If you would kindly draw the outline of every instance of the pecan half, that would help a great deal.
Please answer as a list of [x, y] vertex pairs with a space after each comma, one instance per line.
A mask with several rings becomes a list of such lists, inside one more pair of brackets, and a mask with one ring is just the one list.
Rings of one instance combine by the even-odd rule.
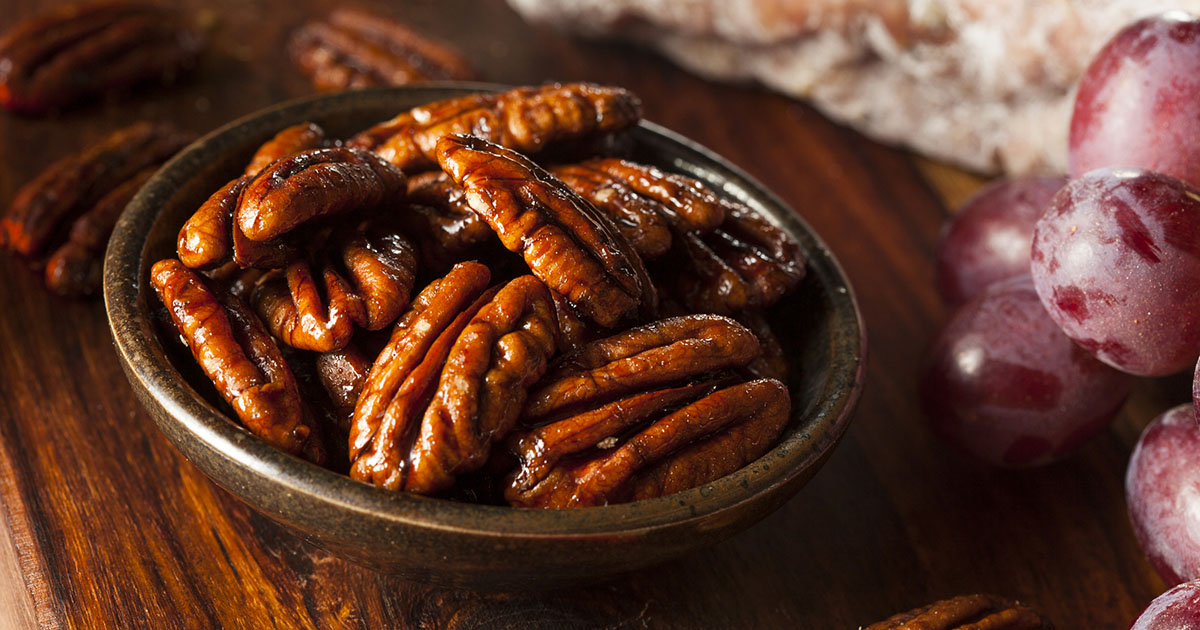
[[316, 124], [302, 123], [285, 129], [261, 146], [251, 159], [242, 176], [229, 182], [209, 197], [181, 228], [177, 242], [177, 252], [180, 260], [190, 268], [209, 269], [220, 265], [231, 259], [243, 267], [277, 268], [296, 258], [298, 254], [290, 244], [277, 240], [262, 242], [254, 241], [246, 237], [235, 223], [234, 218], [239, 198], [249, 182], [269, 165], [289, 155], [323, 146], [326, 140], [324, 131]]
[[1037, 612], [1014, 601], [990, 595], [961, 595], [894, 616], [866, 627], [866, 630], [1053, 630], [1053, 625]]
[[[406, 307], [416, 274], [416, 255], [413, 247], [404, 236], [380, 219], [337, 230], [314, 260], [325, 259], [320, 264], [313, 264], [304, 259], [293, 262], [283, 271], [273, 271], [259, 281], [252, 295], [252, 303], [272, 334], [292, 347], [325, 352], [341, 349], [348, 343], [356, 326], [376, 331], [393, 322]], [[312, 266], [319, 268], [320, 286], [313, 277]]]
[[404, 174], [374, 154], [342, 147], [302, 151], [277, 160], [247, 183], [239, 198], [235, 218], [238, 226], [247, 238], [257, 241], [265, 241], [279, 236], [306, 222], [319, 217], [378, 207], [386, 203], [403, 201], [406, 190], [406, 180]]
[[638, 98], [624, 89], [580, 83], [517, 88], [503, 93], [474, 94], [418, 107], [364, 131], [349, 140], [346, 146], [373, 151], [404, 171], [416, 171], [435, 167], [437, 163], [436, 147], [440, 138], [452, 134], [470, 134], [525, 153], [538, 152], [551, 142], [580, 139], [621, 130], [635, 125], [642, 115]]
[[67, 241], [48, 258], [45, 271], [45, 281], [48, 288], [59, 295], [70, 296], [94, 295], [100, 291], [103, 255], [110, 235], [123, 210], [145, 183], [158, 170], [156, 165], [144, 169], [109, 192], [91, 209], [74, 221]]
[[693, 311], [732, 314], [748, 309], [769, 307], [795, 288], [805, 275], [805, 257], [798, 243], [781, 230], [749, 208], [739, 205], [731, 208], [725, 220], [720, 227], [706, 234], [688, 233], [677, 239], [677, 246], [656, 271], [656, 276], [675, 297]]
[[142, 3], [104, 1], [72, 4], [29, 19], [13, 27], [0, 40], [0, 105], [11, 111], [26, 114], [42, 114], [98, 95], [121, 90], [143, 81], [169, 79], [182, 69], [195, 63], [203, 46], [203, 35], [179, 13], [167, 7]]
[[653, 312], [657, 306], [657, 297], [641, 259], [607, 217], [561, 182], [519, 153], [475, 137], [455, 135], [444, 137], [438, 144], [438, 159], [442, 167], [466, 192], [468, 203], [494, 230], [506, 248], [521, 255], [535, 275], [550, 288], [564, 296], [586, 316], [605, 327], [613, 327], [638, 312]]
[[760, 311], [744, 311], [733, 317], [753, 332], [760, 342], [761, 354], [747, 366], [747, 371], [757, 377], [766, 378], [773, 378], [787, 384], [790, 369], [786, 354], [778, 338], [771, 327], [765, 315]]
[[500, 287], [486, 289], [491, 276], [486, 267], [475, 263], [462, 263], [425, 289], [397, 325], [390, 342], [376, 360], [355, 410], [350, 439], [351, 477], [389, 489], [429, 494], [450, 488], [456, 476], [478, 469], [487, 459], [492, 443], [503, 438], [511, 429], [524, 402], [526, 389], [541, 376], [555, 347], [555, 323], [552, 304], [545, 286], [531, 276], [521, 276]]
[[455, 262], [467, 259], [482, 246], [496, 241], [490, 226], [471, 210], [462, 188], [455, 184], [444, 172], [431, 171], [410, 177], [408, 192], [408, 208], [397, 216], [406, 230], [420, 242], [420, 250], [423, 264], [430, 269], [442, 271], [449, 269]]
[[285, 452], [302, 456], [318, 464], [324, 461], [325, 451], [305, 411], [292, 373], [270, 335], [246, 305], [232, 296], [214, 294], [199, 276], [174, 259], [158, 261], [151, 269], [151, 283], [197, 362], [225, 400], [231, 405], [245, 427], [252, 433]]
[[770, 378], [744, 382], [728, 370], [743, 367], [755, 357], [759, 348], [754, 335], [731, 320], [714, 316], [690, 316], [668, 319], [594, 342], [560, 359], [530, 395], [522, 423], [539, 425], [510, 439], [521, 465], [509, 476], [504, 496], [511, 504], [524, 507], [574, 507], [606, 504], [662, 496], [712, 481], [758, 458], [770, 448], [786, 423], [790, 406], [786, 386]]
[[343, 431], [349, 431], [351, 417], [357, 401], [363, 390], [371, 367], [371, 361], [351, 342], [344, 349], [316, 354], [315, 367], [317, 375], [337, 414], [338, 427]]
[[554, 304], [559, 333], [558, 345], [563, 351], [570, 352], [600, 337], [600, 329], [584, 319], [567, 299], [556, 292], [550, 291]]
[[599, 206], [613, 206], [630, 208], [632, 212], [662, 217], [681, 231], [706, 233], [720, 225], [736, 204], [715, 193], [700, 181], [686, 176], [666, 172], [655, 167], [615, 158], [595, 158], [578, 164], [555, 167], [552, 171], [588, 199]]
[[409, 27], [388, 18], [356, 9], [340, 8], [333, 11], [326, 21], [309, 22], [296, 31], [289, 42], [289, 51], [293, 61], [320, 91], [332, 91], [379, 86], [399, 85], [438, 80], [467, 80], [476, 77], [467, 62], [455, 51], [441, 43], [421, 35]]
[[37, 256], [73, 221], [115, 188], [147, 167], [159, 165], [192, 140], [192, 134], [180, 131], [168, 125], [139, 122], [112, 133], [96, 144], [76, 154], [70, 155], [53, 164], [17, 192], [6, 215], [0, 219], [0, 243], [10, 250], [27, 257]]

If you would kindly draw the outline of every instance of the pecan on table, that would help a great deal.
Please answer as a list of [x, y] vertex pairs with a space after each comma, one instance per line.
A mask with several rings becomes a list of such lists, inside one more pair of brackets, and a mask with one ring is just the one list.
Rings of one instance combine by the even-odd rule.
[[411, 172], [435, 168], [437, 164], [436, 146], [440, 138], [452, 134], [470, 134], [524, 153], [535, 153], [551, 142], [583, 139], [622, 130], [635, 125], [641, 117], [641, 105], [636, 96], [624, 89], [583, 83], [573, 83], [517, 88], [502, 93], [473, 94], [414, 108], [364, 131], [349, 140], [346, 146], [373, 151], [401, 169]]
[[636, 314], [653, 313], [657, 307], [657, 297], [642, 261], [609, 218], [561, 182], [516, 151], [470, 136], [445, 136], [438, 144], [438, 159], [443, 168], [466, 192], [468, 203], [494, 230], [506, 248], [521, 255], [533, 273], [551, 289], [567, 298], [581, 313], [602, 326], [612, 327]]
[[251, 159], [242, 176], [230, 181], [208, 198], [181, 228], [177, 242], [177, 252], [180, 260], [189, 267], [200, 269], [211, 269], [231, 259], [243, 267], [277, 268], [296, 258], [299, 253], [287, 243], [279, 240], [260, 242], [246, 238], [234, 221], [234, 216], [240, 196], [248, 183], [263, 170], [276, 161], [292, 154], [324, 146], [326, 138], [324, 131], [314, 123], [301, 123], [285, 129], [261, 146]]
[[583, 196], [599, 206], [626, 207], [627, 211], [650, 215], [657, 215], [680, 231], [706, 233], [720, 225], [736, 204], [715, 193], [700, 181], [686, 176], [665, 172], [658, 168], [616, 158], [595, 158], [578, 164], [558, 166], [550, 170]]
[[0, 219], [0, 245], [24, 257], [34, 257], [40, 254], [78, 217], [123, 183], [148, 167], [160, 165], [192, 140], [192, 134], [180, 131], [168, 125], [139, 122], [112, 133], [96, 144], [78, 153], [60, 159], [18, 190], [5, 216]]
[[535, 428], [515, 434], [510, 440], [521, 464], [508, 478], [504, 496], [514, 506], [551, 508], [602, 505], [662, 496], [707, 483], [736, 470], [761, 456], [771, 447], [787, 422], [790, 404], [786, 386], [772, 379], [746, 380], [735, 372], [758, 356], [758, 342], [752, 333], [732, 320], [714, 315], [693, 315], [662, 320], [593, 342], [559, 359], [529, 395], [521, 423]]
[[409, 27], [388, 18], [356, 9], [340, 8], [333, 11], [326, 20], [309, 22], [293, 33], [289, 43], [289, 51], [292, 59], [318, 90], [332, 91], [379, 86], [391, 86], [438, 80], [467, 80], [475, 78], [475, 73], [458, 53], [441, 43], [421, 35]]
[[196, 61], [203, 46], [202, 33], [177, 11], [167, 7], [137, 2], [103, 1], [73, 4], [39, 15], [16, 25], [0, 38], [0, 107], [23, 114], [40, 114], [59, 109], [95, 96], [122, 90], [135, 84], [150, 80], [167, 80]]
[[[393, 322], [406, 308], [416, 273], [416, 253], [410, 242], [385, 220], [380, 218], [336, 229], [317, 254], [291, 262], [285, 269], [270, 272], [258, 282], [252, 293], [252, 304], [272, 334], [288, 345], [296, 348], [327, 352], [344, 348], [352, 336], [356, 326], [370, 330], [378, 330]], [[313, 277], [313, 268], [317, 269], [319, 281]]]
[[771, 306], [795, 288], [804, 277], [806, 260], [798, 243], [753, 210], [739, 204], [731, 208], [720, 227], [704, 235], [691, 232], [680, 235], [676, 240], [676, 247], [660, 261], [654, 276], [668, 292], [694, 312], [706, 312], [731, 315], [749, 309], [763, 309]]
[[151, 283], [199, 365], [248, 430], [277, 448], [320, 464], [325, 460], [325, 449], [301, 400], [294, 376], [270, 335], [247, 306], [232, 295], [212, 293], [201, 277], [173, 258], [157, 262], [151, 269]]
[[380, 487], [423, 494], [437, 493], [452, 486], [456, 476], [476, 470], [486, 462], [492, 443], [506, 437], [524, 404], [526, 389], [541, 376], [555, 347], [555, 323], [552, 303], [545, 286], [532, 276], [521, 276], [504, 285], [487, 289], [491, 274], [485, 266], [470, 262], [457, 264], [447, 275], [426, 287], [398, 323], [389, 342], [372, 367], [354, 413], [350, 437], [351, 477]]
[[61, 246], [47, 259], [45, 271], [45, 283], [50, 290], [60, 295], [69, 296], [95, 295], [100, 289], [103, 256], [109, 238], [117, 221], [124, 209], [149, 178], [157, 171], [157, 164], [143, 170], [119, 185], [107, 194], [88, 211], [73, 222], [67, 242]]
[[471, 258], [484, 245], [495, 242], [494, 232], [470, 207], [466, 200], [464, 191], [444, 173], [438, 170], [412, 176], [409, 180], [407, 210], [397, 215], [403, 226], [420, 244], [419, 248], [423, 265], [431, 270], [446, 271], [457, 262]]
[[282, 235], [304, 223], [325, 216], [381, 207], [385, 204], [403, 202], [407, 186], [404, 174], [372, 153], [341, 147], [302, 151], [277, 160], [247, 183], [239, 198], [234, 218], [242, 233], [253, 241], [266, 241]]
[[1053, 630], [1053, 625], [1037, 612], [1014, 601], [990, 595], [976, 595], [959, 596], [895, 615], [883, 621], [867, 626], [865, 630]]

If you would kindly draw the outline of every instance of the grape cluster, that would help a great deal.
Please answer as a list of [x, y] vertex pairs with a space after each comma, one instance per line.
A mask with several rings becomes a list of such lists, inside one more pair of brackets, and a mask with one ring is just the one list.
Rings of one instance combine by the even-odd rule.
[[[1142, 18], [1119, 31], [1094, 58], [1081, 80], [1071, 120], [1068, 153], [1070, 179], [1021, 177], [994, 183], [969, 200], [944, 228], [935, 259], [938, 289], [945, 303], [956, 308], [933, 344], [921, 380], [921, 398], [935, 432], [982, 460], [1006, 466], [1038, 465], [1062, 456], [1103, 430], [1122, 405], [1135, 376], [1159, 377], [1190, 368], [1200, 355], [1200, 18], [1179, 11]], [[1196, 368], [1192, 405], [1178, 406], [1155, 419], [1142, 434], [1128, 467], [1126, 487], [1130, 516], [1139, 542], [1168, 585], [1183, 584], [1157, 599], [1133, 626], [1140, 629], [1200, 628], [1200, 592], [1200, 368]]]

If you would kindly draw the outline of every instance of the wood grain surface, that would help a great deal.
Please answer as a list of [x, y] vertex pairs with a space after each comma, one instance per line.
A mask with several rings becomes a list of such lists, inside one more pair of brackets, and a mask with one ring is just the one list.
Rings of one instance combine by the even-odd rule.
[[[1111, 429], [1067, 461], [1032, 471], [997, 471], [950, 452], [930, 435], [916, 403], [915, 381], [924, 348], [945, 316], [932, 287], [931, 256], [940, 226], [950, 208], [978, 185], [980, 179], [867, 140], [796, 102], [754, 87], [710, 84], [642, 51], [612, 44], [580, 41], [523, 23], [503, 2], [427, 1], [376, 6], [458, 46], [489, 80], [510, 84], [579, 79], [624, 85], [642, 96], [647, 117], [713, 148], [760, 180], [798, 210], [839, 256], [854, 285], [866, 318], [871, 349], [866, 391], [849, 434], [815, 480], [775, 514], [728, 542], [678, 561], [586, 588], [539, 594], [479, 593], [433, 588], [370, 572], [324, 553], [237, 502], [176, 453], [137, 404], [118, 366], [100, 302], [56, 299], [43, 290], [40, 277], [16, 259], [0, 258], [0, 628], [60, 628], [854, 628], [954, 593], [984, 591], [1018, 598], [1044, 611], [1061, 628], [1124, 628], [1163, 587], [1134, 541], [1125, 510], [1122, 479], [1131, 448], [1142, 427], [1157, 413], [1188, 398], [1188, 377], [1143, 382]], [[314, 0], [188, 2], [216, 24], [201, 70], [173, 86], [75, 109], [56, 118], [29, 119], [0, 114], [0, 198], [6, 202], [19, 186], [60, 155], [138, 118], [170, 120], [200, 133], [267, 105], [312, 92], [282, 52], [289, 30], [336, 4]], [[0, 30], [54, 2], [5, 0]]]

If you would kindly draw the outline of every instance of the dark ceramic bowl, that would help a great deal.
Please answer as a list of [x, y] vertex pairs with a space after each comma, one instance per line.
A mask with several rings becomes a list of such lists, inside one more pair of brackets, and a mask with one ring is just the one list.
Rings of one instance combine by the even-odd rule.
[[776, 308], [772, 319], [792, 363], [793, 415], [780, 443], [761, 459], [708, 485], [659, 499], [587, 509], [535, 510], [471, 504], [379, 490], [280, 452], [249, 434], [226, 415], [208, 383], [193, 387], [183, 375], [197, 373], [173, 338], [161, 338], [152, 315], [158, 304], [147, 278], [152, 263], [173, 255], [178, 227], [212, 191], [239, 173], [258, 145], [284, 127], [304, 121], [315, 121], [336, 137], [343, 137], [413, 106], [495, 86], [440, 85], [386, 89], [315, 97], [273, 107], [234, 122], [197, 141], [164, 166], [137, 195], [117, 225], [108, 249], [104, 271], [105, 303], [113, 335], [129, 382], [162, 431], [193, 464], [250, 506], [332, 553], [373, 568], [435, 583], [500, 589], [552, 587], [651, 565], [716, 543], [751, 525], [781, 505], [817, 472], [845, 431], [862, 387], [865, 346], [863, 325], [848, 281], [827, 248], [801, 219], [772, 193], [708, 150], [656, 125], [643, 123], [634, 132], [634, 158], [698, 178], [763, 213], [797, 239], [809, 256], [807, 277], [795, 295]]

